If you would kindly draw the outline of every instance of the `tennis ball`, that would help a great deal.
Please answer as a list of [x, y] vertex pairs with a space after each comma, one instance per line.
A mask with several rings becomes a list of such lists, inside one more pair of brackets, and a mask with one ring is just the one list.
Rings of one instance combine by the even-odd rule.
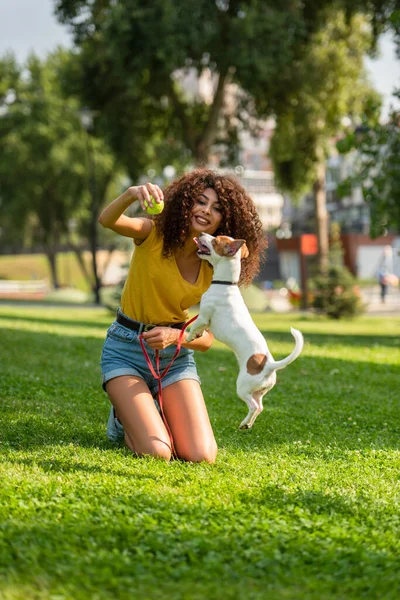
[[144, 203], [145, 205], [145, 209], [148, 214], [154, 215], [159, 214], [163, 211], [164, 207], [164, 203], [162, 200], [160, 203], [156, 203], [153, 197], [151, 196], [150, 195], [151, 202], [152, 200], [153, 206], [151, 207], [149, 206], [147, 201], [146, 199]]

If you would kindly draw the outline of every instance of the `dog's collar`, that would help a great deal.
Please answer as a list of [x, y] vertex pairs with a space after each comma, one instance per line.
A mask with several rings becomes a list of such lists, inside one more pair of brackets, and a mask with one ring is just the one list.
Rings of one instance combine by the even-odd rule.
[[213, 280], [212, 279], [211, 284], [229, 285], [238, 285], [238, 282], [234, 282], [218, 280]]

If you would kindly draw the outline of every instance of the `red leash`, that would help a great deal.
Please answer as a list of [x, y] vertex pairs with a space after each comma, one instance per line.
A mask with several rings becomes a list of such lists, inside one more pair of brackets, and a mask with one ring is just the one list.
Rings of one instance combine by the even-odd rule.
[[187, 321], [181, 330], [178, 341], [175, 353], [170, 362], [161, 374], [160, 371], [159, 349], [155, 351], [155, 369], [150, 359], [144, 344], [143, 334], [140, 334], [139, 339], [143, 353], [149, 368], [154, 378], [158, 380], [158, 401], [162, 418], [169, 435], [171, 444], [171, 450], [173, 455], [176, 456], [176, 454], [171, 431], [164, 414], [162, 395], [162, 380], [168, 372], [173, 363], [179, 354], [181, 349], [182, 341], [184, 332], [189, 325], [196, 320], [198, 315]]

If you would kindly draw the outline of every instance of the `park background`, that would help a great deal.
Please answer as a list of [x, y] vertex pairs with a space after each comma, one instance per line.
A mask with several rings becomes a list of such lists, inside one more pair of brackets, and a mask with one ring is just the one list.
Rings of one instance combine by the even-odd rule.
[[[196, 600], [206, 598], [399, 598], [399, 413], [398, 394], [400, 323], [399, 287], [400, 179], [398, 70], [399, 12], [398, 2], [284, 2], [279, 6], [258, 0], [167, 2], [60, 1], [3, 3], [0, 8], [0, 338], [1, 384], [0, 599], [172, 598]], [[219, 343], [197, 361], [220, 452], [215, 465], [165, 464], [149, 459], [137, 460], [104, 438], [109, 403], [100, 388], [98, 361], [104, 336], [118, 301], [131, 250], [130, 244], [97, 227], [99, 209], [131, 184], [152, 180], [162, 185], [199, 163], [236, 174], [255, 199], [270, 247], [258, 279], [243, 294], [276, 359], [291, 352], [290, 326], [298, 327], [306, 335], [303, 355], [281, 375], [253, 431], [238, 432], [243, 410], [234, 392], [237, 368], [233, 354]], [[383, 303], [376, 275], [383, 265], [393, 279]]]

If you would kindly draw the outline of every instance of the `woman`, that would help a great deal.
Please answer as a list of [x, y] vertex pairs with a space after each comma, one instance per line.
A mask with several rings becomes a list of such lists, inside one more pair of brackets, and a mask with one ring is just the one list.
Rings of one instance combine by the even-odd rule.
[[[170, 363], [190, 307], [195, 306], [211, 283], [212, 269], [208, 263], [199, 259], [193, 238], [203, 232], [214, 235], [223, 234], [246, 240], [250, 257], [242, 262], [241, 284], [249, 284], [259, 268], [260, 253], [266, 246], [261, 224], [253, 202], [236, 179], [205, 169], [200, 169], [184, 175], [174, 182], [163, 192], [158, 186], [151, 183], [131, 187], [104, 209], [99, 218], [100, 224], [122, 235], [133, 238], [135, 247], [116, 320], [109, 329], [102, 353], [103, 386], [112, 404], [107, 433], [110, 439], [124, 437], [126, 445], [137, 455], [149, 455], [170, 460], [172, 451], [169, 434], [153, 399], [157, 394], [157, 382], [151, 375], [139, 342], [139, 336], [142, 332], [150, 359], [154, 361], [154, 353], [159, 350], [161, 370]], [[210, 347], [214, 337], [207, 331], [199, 338], [187, 344], [184, 331], [181, 352], [163, 380], [163, 408], [178, 458], [194, 462], [206, 461], [210, 463], [215, 461], [217, 448], [201, 389], [193, 356], [193, 350], [207, 351]], [[147, 217], [128, 217], [123, 214], [133, 202], [138, 201], [143, 210], [147, 204], [159, 203], [165, 200], [164, 212], [151, 219]]]

